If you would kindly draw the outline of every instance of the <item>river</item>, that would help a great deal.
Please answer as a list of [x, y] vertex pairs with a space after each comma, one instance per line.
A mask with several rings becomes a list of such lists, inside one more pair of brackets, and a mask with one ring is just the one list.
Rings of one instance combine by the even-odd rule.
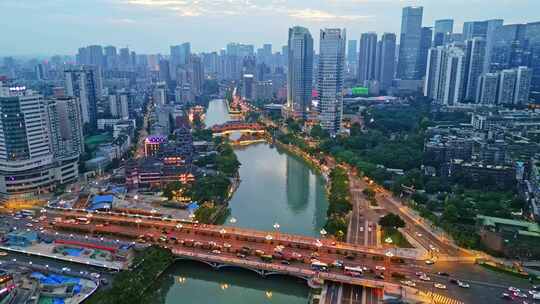
[[[236, 150], [238, 158], [241, 163], [240, 172], [241, 184], [229, 203], [230, 213], [224, 224], [241, 227], [272, 231], [277, 222], [279, 225], [279, 232], [293, 233], [317, 237], [324, 223], [328, 203], [324, 188], [324, 180], [305, 163], [299, 159], [265, 143], [261, 143]], [[228, 304], [239, 303], [306, 304], [309, 296], [309, 289], [303, 281], [287, 277], [262, 278], [253, 272], [237, 269], [227, 269], [216, 271], [203, 264], [192, 262], [184, 262], [176, 264], [163, 275], [156, 288], [156, 303], [174, 304], [178, 303], [211, 304], [219, 303]], [[229, 117], [224, 101], [215, 100], [210, 102], [206, 115], [206, 123], [208, 127], [228, 121]]]

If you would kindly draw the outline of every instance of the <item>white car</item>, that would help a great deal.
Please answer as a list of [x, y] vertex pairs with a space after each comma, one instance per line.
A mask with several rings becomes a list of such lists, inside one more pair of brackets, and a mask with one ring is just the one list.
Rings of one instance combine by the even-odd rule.
[[67, 267], [63, 267], [61, 270], [64, 272], [68, 272], [72, 270], [71, 269]]
[[97, 273], [91, 273], [90, 276], [97, 279], [100, 278], [101, 275]]
[[380, 271], [384, 271], [387, 269], [383, 266], [376, 266], [375, 269]]
[[464, 282], [458, 280], [457, 283], [459, 287], [464, 288], [470, 288], [470, 285], [468, 283]]
[[407, 286], [412, 287], [416, 287], [416, 283], [412, 281], [408, 280], [406, 281], [401, 281], [400, 283]]
[[508, 286], [508, 291], [515, 292], [520, 292], [520, 289], [510, 286], [509, 288]]
[[442, 289], [447, 289], [446, 285], [439, 283], [435, 283], [434, 286], [435, 288]]
[[429, 259], [425, 261], [425, 264], [429, 265], [433, 265], [435, 263], [434, 260]]
[[421, 280], [424, 281], [431, 281], [431, 278], [428, 276], [424, 274], [418, 278]]

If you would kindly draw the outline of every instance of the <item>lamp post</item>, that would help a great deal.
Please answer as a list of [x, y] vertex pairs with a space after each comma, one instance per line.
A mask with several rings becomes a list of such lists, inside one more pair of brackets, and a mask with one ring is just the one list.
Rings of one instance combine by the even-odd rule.
[[237, 222], [237, 219], [235, 217], [231, 217], [229, 220], [229, 222], [231, 225], [231, 230], [234, 234], [234, 226]]
[[279, 244], [279, 234], [280, 224], [276, 222], [277, 223], [274, 223], [273, 227], [276, 232], [276, 239]]
[[321, 240], [323, 243], [324, 246], [324, 240], [326, 236], [328, 233], [324, 228], [320, 230]]
[[271, 251], [272, 247], [271, 242], [273, 239], [272, 235], [268, 234], [265, 238], [269, 245], [269, 251], [271, 254], [272, 249]]

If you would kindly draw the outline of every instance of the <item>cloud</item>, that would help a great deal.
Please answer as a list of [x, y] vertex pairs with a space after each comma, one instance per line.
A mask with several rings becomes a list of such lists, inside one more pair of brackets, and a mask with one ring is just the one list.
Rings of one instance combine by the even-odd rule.
[[289, 10], [289, 16], [293, 18], [309, 21], [350, 21], [364, 19], [372, 18], [374, 16], [362, 15], [339, 15], [335, 14], [325, 11], [314, 9], [303, 9], [299, 10]]
[[373, 16], [344, 14], [340, 14], [317, 8], [305, 8], [293, 7], [290, 3], [285, 0], [120, 0], [125, 3], [132, 5], [171, 12], [177, 16], [188, 17], [211, 16], [287, 16], [291, 18], [307, 21], [349, 21], [370, 18]]

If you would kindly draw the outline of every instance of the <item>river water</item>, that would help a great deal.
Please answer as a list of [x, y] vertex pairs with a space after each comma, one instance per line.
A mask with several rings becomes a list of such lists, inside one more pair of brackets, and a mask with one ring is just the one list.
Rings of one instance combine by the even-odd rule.
[[[280, 232], [317, 236], [324, 223], [328, 203], [324, 188], [324, 180], [318, 175], [304, 162], [266, 143], [262, 143], [235, 150], [241, 163], [240, 172], [241, 183], [229, 204], [230, 213], [224, 224], [271, 231], [278, 222]], [[156, 303], [174, 304], [178, 303], [192, 304], [221, 303], [226, 304], [241, 303], [306, 304], [308, 299], [309, 289], [304, 281], [287, 277], [262, 278], [249, 270], [232, 269], [213, 270], [208, 266], [194, 262], [180, 262], [167, 271], [157, 285], [156, 292]], [[223, 123], [229, 120], [226, 106], [223, 101], [211, 101], [206, 116], [206, 125], [210, 127], [215, 124]]]

